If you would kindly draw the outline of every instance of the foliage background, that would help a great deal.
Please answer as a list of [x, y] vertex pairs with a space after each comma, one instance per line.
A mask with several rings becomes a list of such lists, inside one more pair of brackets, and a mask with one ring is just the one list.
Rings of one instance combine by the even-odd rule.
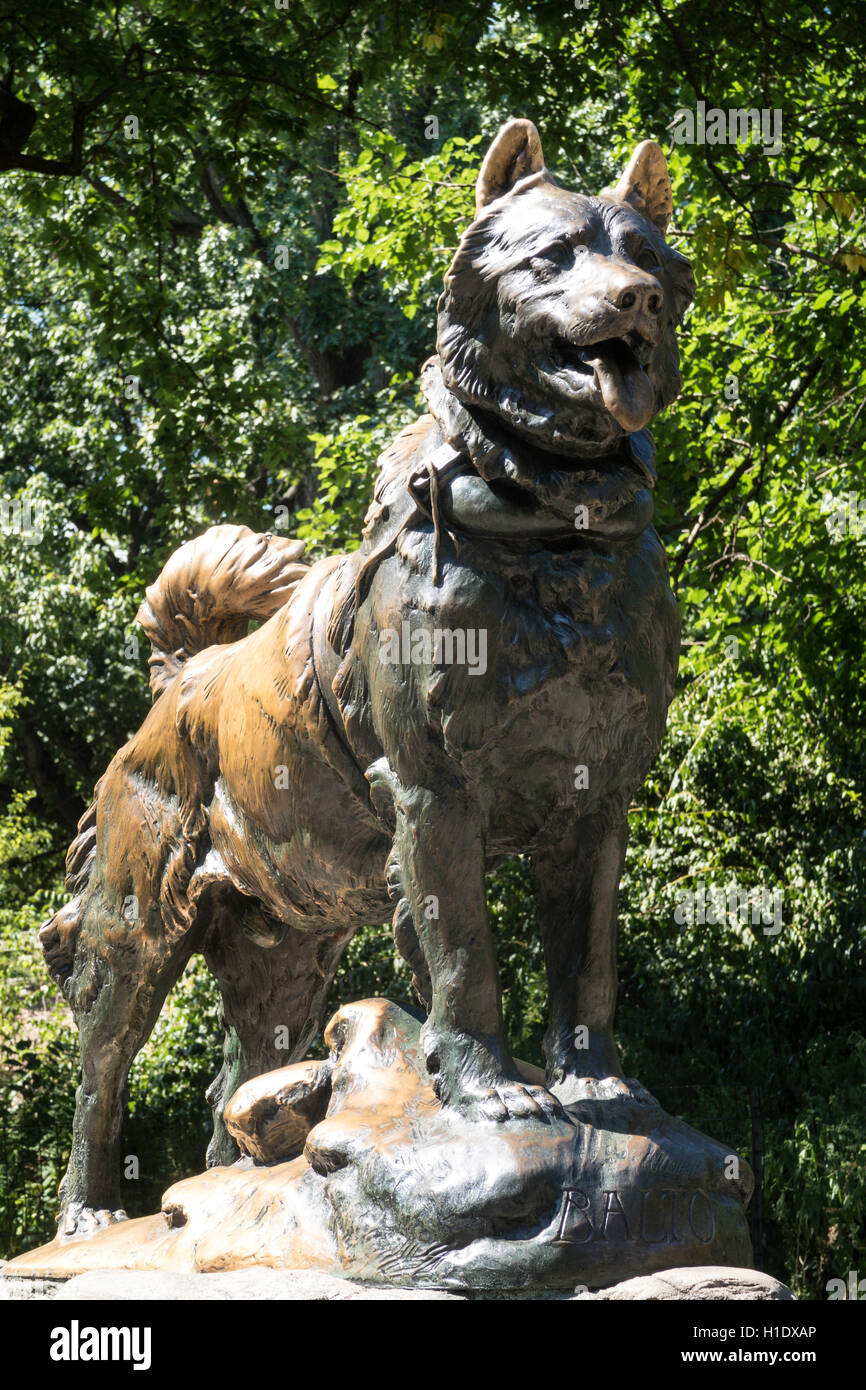
[[[452, 4], [157, 0], [141, 4], [46, 0], [38, 7], [0, 2], [0, 316], [0, 493], [7, 504], [41, 503], [44, 533], [37, 544], [6, 523], [0, 536], [0, 1254], [48, 1237], [72, 1117], [76, 1037], [33, 946], [36, 927], [62, 899], [62, 855], [98, 774], [147, 709], [146, 660], [132, 621], [143, 591], [175, 544], [220, 519], [306, 536], [314, 553], [354, 544], [379, 450], [420, 407], [415, 374], [433, 345], [437, 287], [471, 207], [471, 188], [484, 145], [508, 115], [527, 114], [540, 126], [549, 165], [568, 183], [594, 192], [615, 177], [639, 138], [661, 140], [680, 106], [780, 109], [784, 142], [777, 158], [744, 144], [673, 148], [676, 244], [694, 258], [700, 296], [683, 332], [685, 395], [659, 424], [658, 514], [685, 618], [684, 658], [668, 741], [636, 806], [623, 892], [619, 1034], [627, 1064], [673, 1111], [751, 1154], [750, 1102], [759, 1093], [765, 1128], [762, 1265], [807, 1297], [825, 1297], [826, 1280], [864, 1269], [866, 1069], [863, 950], [864, 836], [863, 534], [866, 269], [862, 5], [808, 0], [609, 0]], [[202, 1093], [217, 1068], [220, 1042], [211, 982], [193, 967], [178, 987], [134, 1072], [125, 1147], [141, 1161], [126, 1204], [132, 1214], [154, 1209], [166, 1184], [201, 1166], [209, 1119]], [[538, 1061], [545, 992], [525, 866], [513, 863], [489, 885], [511, 1038], [517, 1054]], [[783, 890], [784, 928], [776, 937], [724, 925], [681, 928], [673, 917], [676, 890], [701, 881]], [[355, 939], [335, 999], [410, 990], [386, 927]]]

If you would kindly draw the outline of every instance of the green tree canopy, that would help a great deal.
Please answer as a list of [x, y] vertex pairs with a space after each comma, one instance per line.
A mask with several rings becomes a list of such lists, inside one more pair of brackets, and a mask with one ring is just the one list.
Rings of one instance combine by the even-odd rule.
[[[861, 3], [802, 0], [609, 0], [443, 4], [156, 0], [148, 5], [48, 0], [36, 7], [0, 0], [0, 500], [0, 936], [9, 962], [0, 991], [0, 1038], [31, 1036], [21, 1021], [38, 993], [51, 1004], [30, 939], [42, 913], [59, 900], [61, 854], [98, 774], [147, 709], [146, 655], [132, 621], [144, 590], [173, 546], [220, 519], [303, 535], [314, 551], [355, 544], [379, 452], [420, 407], [416, 371], [433, 346], [440, 280], [472, 207], [471, 189], [486, 142], [512, 114], [536, 121], [549, 165], [564, 182], [593, 193], [615, 179], [638, 140], [655, 137], [669, 152], [675, 203], [673, 243], [694, 261], [699, 296], [682, 333], [684, 395], [658, 424], [657, 518], [684, 613], [684, 665], [667, 748], [632, 818], [621, 1019], [647, 1084], [694, 1074], [767, 1089], [777, 1122], [777, 1272], [814, 1288], [862, 1216], [866, 1200], [851, 1175], [862, 1159], [848, 1091], [835, 1092], [834, 1056], [863, 1071], [862, 1020], [864, 621], [866, 366], [866, 100]], [[785, 931], [777, 938], [742, 939], [721, 928], [685, 935], [671, 916], [678, 886], [738, 878], [785, 889]], [[542, 1002], [522, 876], [510, 871], [493, 892], [512, 1034], [525, 1052], [536, 1047]], [[675, 144], [677, 111], [781, 112], [779, 152], [751, 142]], [[380, 936], [349, 957], [349, 989], [371, 992], [403, 979]], [[782, 1232], [788, 1179], [809, 1172], [814, 1203], [796, 1241]], [[668, 1058], [669, 1018], [677, 1019], [693, 1070]], [[189, 995], [205, 1051], [200, 987]]]

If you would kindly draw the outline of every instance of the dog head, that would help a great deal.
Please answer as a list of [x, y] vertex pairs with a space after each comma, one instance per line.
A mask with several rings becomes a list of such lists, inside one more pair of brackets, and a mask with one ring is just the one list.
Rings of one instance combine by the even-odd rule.
[[499, 423], [535, 445], [555, 453], [594, 459], [614, 451], [623, 435], [641, 430], [682, 388], [675, 329], [695, 295], [691, 263], [664, 242], [672, 207], [670, 180], [662, 151], [652, 140], [639, 144], [618, 184], [594, 198], [562, 189], [546, 169], [537, 129], [529, 120], [511, 120], [500, 131], [487, 153], [476, 186], [476, 217], [464, 235], [447, 275], [439, 306], [437, 345], [446, 386], [465, 404], [494, 414]]

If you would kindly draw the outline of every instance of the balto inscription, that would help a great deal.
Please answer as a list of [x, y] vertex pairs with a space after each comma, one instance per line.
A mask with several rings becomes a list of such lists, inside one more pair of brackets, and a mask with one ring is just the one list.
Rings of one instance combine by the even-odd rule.
[[579, 1188], [570, 1187], [563, 1190], [563, 1201], [555, 1242], [577, 1244], [611, 1239], [648, 1245], [682, 1243], [685, 1227], [700, 1244], [710, 1244], [715, 1234], [715, 1216], [709, 1199], [703, 1191], [680, 1188], [616, 1190], [608, 1189], [591, 1195]]

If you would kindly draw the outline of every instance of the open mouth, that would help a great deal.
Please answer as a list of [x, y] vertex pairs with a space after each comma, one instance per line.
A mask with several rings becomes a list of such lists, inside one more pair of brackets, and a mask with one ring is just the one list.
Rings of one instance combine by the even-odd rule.
[[653, 389], [645, 368], [652, 356], [652, 344], [635, 332], [631, 331], [623, 337], [610, 338], [580, 346], [561, 336], [555, 339], [551, 353], [551, 359], [556, 369], [576, 372], [592, 378], [601, 395], [605, 408], [621, 427], [631, 432], [638, 430], [647, 424], [653, 413]]

